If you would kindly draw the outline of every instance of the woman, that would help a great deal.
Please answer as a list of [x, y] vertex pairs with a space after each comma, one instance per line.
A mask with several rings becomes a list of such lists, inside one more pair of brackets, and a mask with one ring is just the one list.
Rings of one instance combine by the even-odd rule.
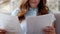
[[[43, 15], [51, 13], [48, 9], [46, 5], [46, 0], [22, 0], [22, 2], [20, 8], [17, 8], [17, 9], [13, 11], [11, 15], [16, 16], [18, 16], [22, 30], [23, 30], [24, 34], [26, 34], [27, 31], [26, 26], [27, 25], [25, 19], [27, 16], [36, 16]], [[45, 28], [43, 30], [45, 34], [55, 34], [55, 29], [53, 24], [52, 26], [48, 26]], [[55, 21], [55, 18], [53, 18], [53, 21]]]

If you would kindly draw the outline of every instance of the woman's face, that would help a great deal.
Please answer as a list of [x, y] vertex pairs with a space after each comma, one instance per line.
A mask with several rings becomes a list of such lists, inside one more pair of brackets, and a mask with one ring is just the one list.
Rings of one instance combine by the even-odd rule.
[[29, 0], [29, 4], [31, 8], [36, 8], [40, 2], [40, 0]]

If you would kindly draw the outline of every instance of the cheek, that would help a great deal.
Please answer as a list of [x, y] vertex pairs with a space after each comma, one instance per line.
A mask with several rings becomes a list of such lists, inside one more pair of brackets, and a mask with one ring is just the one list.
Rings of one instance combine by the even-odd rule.
[[40, 0], [35, 1], [37, 2], [37, 6], [40, 2]]

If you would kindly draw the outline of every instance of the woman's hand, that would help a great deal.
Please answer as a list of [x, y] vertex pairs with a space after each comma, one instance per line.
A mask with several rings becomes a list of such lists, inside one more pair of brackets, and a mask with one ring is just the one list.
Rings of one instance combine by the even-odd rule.
[[44, 29], [44, 33], [47, 34], [56, 34], [55, 29], [54, 27], [48, 26]]
[[6, 34], [6, 31], [2, 29], [0, 29], [0, 34]]

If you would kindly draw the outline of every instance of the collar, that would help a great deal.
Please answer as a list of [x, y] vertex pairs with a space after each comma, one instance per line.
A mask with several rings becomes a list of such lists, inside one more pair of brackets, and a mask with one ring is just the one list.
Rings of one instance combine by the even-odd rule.
[[29, 8], [28, 10], [31, 11], [38, 11], [38, 8], [34, 8], [34, 9], [30, 7]]

